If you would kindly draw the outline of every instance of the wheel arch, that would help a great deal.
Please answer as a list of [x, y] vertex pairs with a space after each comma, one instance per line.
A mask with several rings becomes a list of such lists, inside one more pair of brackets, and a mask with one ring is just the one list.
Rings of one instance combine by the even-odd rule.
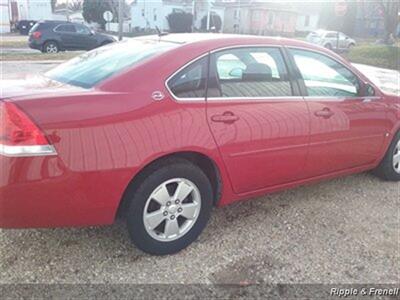
[[50, 38], [52, 39], [49, 39], [43, 42], [42, 47], [42, 51], [46, 50], [45, 49], [46, 44], [51, 43], [49, 42], [53, 42], [56, 43], [59, 49], [60, 52], [63, 48], [61, 45], [60, 41], [56, 40], [58, 39]]
[[150, 173], [161, 166], [175, 160], [182, 159], [187, 161], [199, 167], [206, 175], [209, 179], [213, 189], [214, 205], [217, 205], [221, 197], [223, 183], [220, 170], [215, 161], [209, 156], [197, 151], [181, 151], [164, 155], [154, 159], [148, 163], [137, 172], [129, 182], [124, 191], [117, 209], [115, 216], [117, 218], [124, 215], [128, 208], [127, 206], [130, 198], [129, 192], [135, 191], [146, 177]]

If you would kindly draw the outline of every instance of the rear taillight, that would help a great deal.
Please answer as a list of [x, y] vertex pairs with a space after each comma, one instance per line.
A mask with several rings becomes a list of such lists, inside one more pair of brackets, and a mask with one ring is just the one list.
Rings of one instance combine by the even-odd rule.
[[46, 155], [51, 155], [56, 154], [54, 147], [50, 145], [45, 135], [44, 134], [25, 113], [12, 103], [8, 102], [0, 102], [0, 154], [7, 156], [23, 156]]
[[38, 31], [32, 33], [32, 37], [35, 39], [40, 39], [42, 35], [42, 33]]

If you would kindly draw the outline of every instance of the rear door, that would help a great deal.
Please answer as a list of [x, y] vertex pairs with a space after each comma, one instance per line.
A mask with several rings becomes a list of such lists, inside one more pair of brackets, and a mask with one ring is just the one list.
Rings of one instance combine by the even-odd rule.
[[308, 149], [309, 129], [309, 116], [306, 104], [291, 81], [281, 48], [275, 47], [242, 47], [218, 51], [211, 54], [207, 95], [207, 119], [213, 135], [217, 143], [232, 182], [233, 188], [236, 193], [245, 193], [297, 180], [302, 177]]
[[374, 163], [380, 154], [385, 137], [390, 125], [387, 121], [387, 106], [381, 97], [375, 96], [368, 96], [362, 90], [363, 84], [354, 73], [341, 63], [321, 53], [300, 49], [289, 49], [290, 52], [303, 80], [301, 82], [303, 86], [306, 102], [310, 111], [311, 126], [310, 137], [310, 151], [305, 171], [307, 177], [317, 176], [328, 173], [366, 165]]

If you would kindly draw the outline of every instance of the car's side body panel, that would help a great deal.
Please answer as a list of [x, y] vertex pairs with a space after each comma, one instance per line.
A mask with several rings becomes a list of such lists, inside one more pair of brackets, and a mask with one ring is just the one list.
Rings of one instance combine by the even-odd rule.
[[[235, 201], [323, 179], [370, 169], [377, 165], [389, 143], [389, 137], [383, 144], [375, 160], [334, 172], [323, 172], [319, 169], [318, 176], [306, 178], [300, 171], [301, 163], [296, 165], [297, 177], [288, 178], [292, 165], [286, 156], [303, 158], [307, 150], [309, 124], [303, 99], [285, 99], [272, 103], [267, 101], [260, 103], [239, 103], [209, 102], [209, 110], [234, 109], [241, 114], [241, 122], [237, 129], [214, 128], [214, 137], [208, 124], [205, 100], [195, 101], [176, 101], [165, 86], [165, 81], [177, 70], [190, 61], [216, 49], [240, 45], [280, 45], [284, 43], [298, 44], [284, 40], [247, 38], [217, 39], [205, 40], [199, 43], [190, 43], [125, 71], [105, 81], [93, 89], [84, 91], [66, 86], [38, 91], [30, 91], [14, 97], [10, 94], [5, 95], [30, 116], [46, 134], [57, 150], [57, 156], [16, 158], [0, 156], [0, 227], [7, 228], [98, 225], [112, 223], [126, 187], [145, 166], [162, 157], [181, 152], [196, 152], [208, 157], [214, 162], [219, 172], [222, 185], [221, 198], [217, 205], [225, 205]], [[387, 127], [391, 129], [391, 136], [400, 128], [398, 100], [381, 95], [384, 102], [389, 103]], [[269, 169], [262, 169], [262, 164], [270, 160], [281, 162], [280, 166], [270, 165]], [[286, 131], [282, 131], [284, 120], [272, 121], [280, 115], [289, 123]], [[277, 167], [282, 168], [273, 178], [267, 176]], [[254, 176], [257, 184], [251, 185], [249, 176]], [[252, 141], [251, 150], [243, 148]], [[365, 123], [368, 118], [362, 111], [364, 120], [360, 125]], [[226, 152], [222, 156], [220, 150], [225, 148]], [[275, 179], [272, 184], [265, 179]], [[154, 98], [154, 91], [161, 97]], [[243, 165], [246, 172], [239, 171]]]

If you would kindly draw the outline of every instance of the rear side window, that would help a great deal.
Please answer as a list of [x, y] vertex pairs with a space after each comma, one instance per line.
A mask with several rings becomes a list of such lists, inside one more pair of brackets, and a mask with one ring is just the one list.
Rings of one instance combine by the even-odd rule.
[[341, 97], [345, 96], [356, 97], [359, 93], [359, 79], [349, 70], [345, 66], [326, 56], [318, 53], [304, 50], [298, 50], [290, 49], [296, 64], [302, 76], [309, 96], [322, 96]]
[[287, 96], [292, 96], [292, 90], [287, 71], [281, 52], [278, 48], [246, 48], [226, 50], [212, 54], [211, 64], [212, 64], [210, 77], [209, 92], [209, 97], [238, 98], [259, 98]]
[[68, 24], [64, 24], [62, 25], [58, 25], [54, 30], [54, 31], [59, 32], [66, 32], [71, 33], [76, 32], [75, 27], [74, 25]]
[[172, 93], [178, 98], [204, 98], [206, 93], [207, 67], [208, 57], [204, 57], [194, 62], [179, 72], [169, 80], [167, 84]]

